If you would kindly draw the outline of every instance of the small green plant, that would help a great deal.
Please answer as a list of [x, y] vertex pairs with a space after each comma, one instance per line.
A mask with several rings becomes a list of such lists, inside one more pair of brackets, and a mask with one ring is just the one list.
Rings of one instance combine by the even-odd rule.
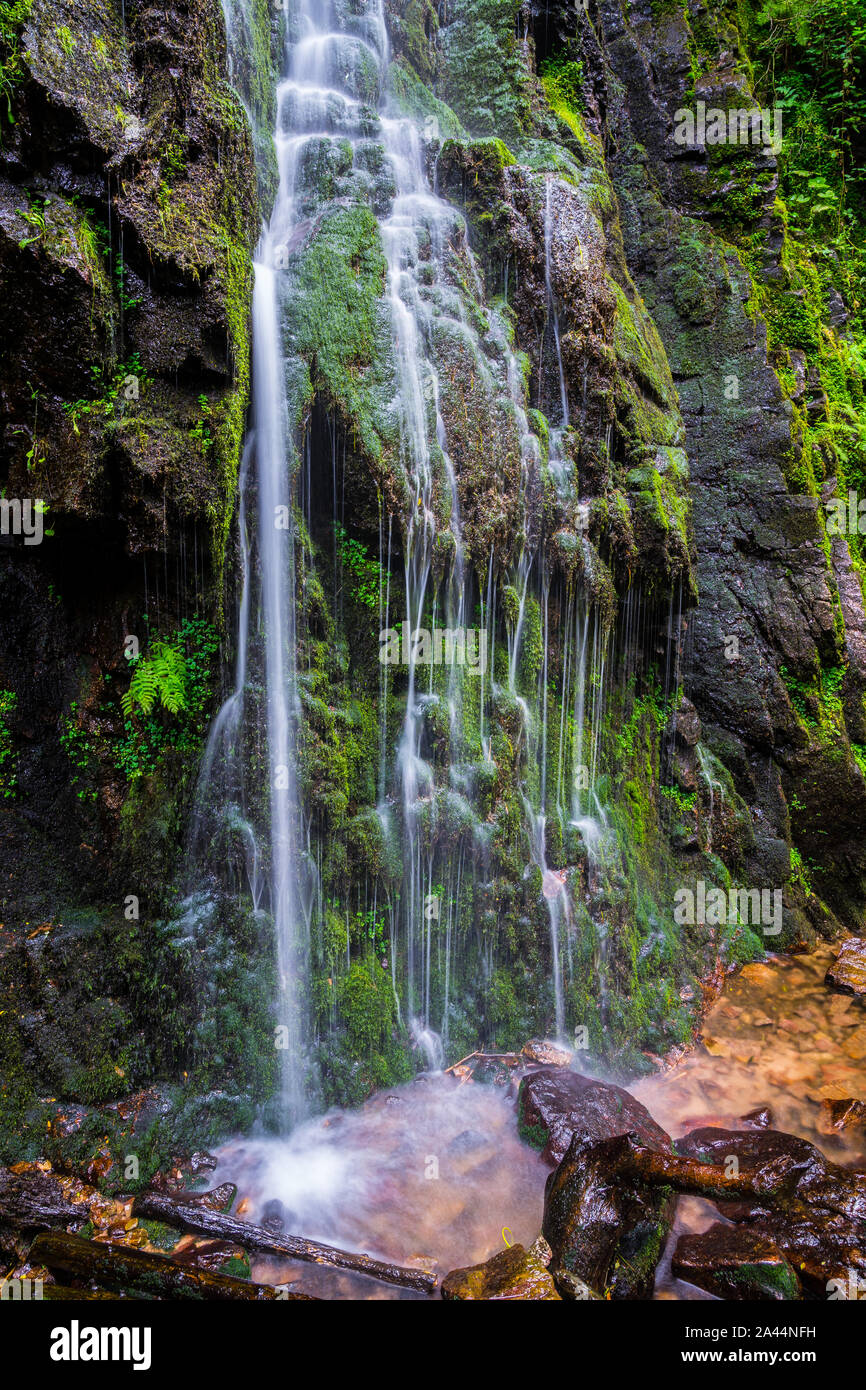
[[21, 29], [29, 17], [32, 9], [32, 0], [5, 0], [0, 7], [0, 102], [5, 102], [7, 122], [13, 124], [12, 101], [14, 92], [24, 75], [20, 37]]
[[15, 797], [17, 789], [17, 764], [12, 735], [7, 721], [14, 713], [17, 703], [17, 697], [14, 692], [7, 690], [0, 690], [0, 795], [5, 799]]
[[370, 942], [377, 956], [381, 956], [389, 947], [390, 940], [385, 922], [372, 908], [356, 915], [356, 930], [363, 940]]
[[76, 41], [70, 30], [65, 26], [58, 26], [55, 32], [61, 47], [66, 57], [71, 55], [76, 45]]
[[540, 69], [540, 74], [548, 100], [553, 108], [563, 107], [572, 112], [581, 112], [585, 109], [582, 88], [584, 76], [582, 61], [571, 59], [564, 53], [552, 56], [543, 62]]
[[338, 559], [346, 574], [349, 591], [353, 600], [374, 612], [378, 611], [381, 586], [381, 568], [379, 562], [371, 559], [362, 543], [348, 536], [343, 526], [337, 523], [335, 528], [336, 534]]
[[80, 433], [78, 421], [84, 416], [95, 416], [110, 420], [123, 416], [128, 400], [139, 400], [141, 394], [152, 382], [144, 373], [139, 353], [134, 351], [125, 363], [121, 364], [109, 379], [102, 364], [94, 364], [91, 368], [95, 389], [102, 388], [102, 394], [92, 398], [80, 398], [73, 402], [64, 403], [63, 410], [69, 416], [75, 433]]
[[202, 393], [197, 398], [201, 413], [190, 428], [190, 437], [196, 441], [202, 454], [206, 455], [212, 447], [214, 440], [209, 421], [213, 408], [206, 395]]
[[693, 814], [697, 805], [697, 792], [685, 793], [678, 786], [666, 785], [660, 788], [661, 794], [674, 806], [681, 815]]
[[61, 722], [60, 742], [72, 766], [71, 785], [75, 790], [78, 800], [84, 803], [95, 802], [97, 797], [97, 791], [91, 784], [93, 763], [97, 752], [97, 742], [81, 726], [78, 712], [79, 708], [78, 703], [73, 701], [68, 714], [64, 716]]
[[127, 289], [128, 268], [122, 255], [118, 254], [115, 260], [113, 274], [120, 304], [124, 311], [130, 311], [142, 303], [141, 297], [132, 296]]
[[44, 235], [46, 228], [44, 212], [44, 200], [40, 201], [34, 198], [30, 200], [28, 208], [18, 208], [17, 210], [27, 223], [35, 229], [34, 234], [21, 239], [18, 244], [22, 249], [41, 240]]
[[146, 653], [132, 662], [132, 675], [129, 687], [122, 697], [121, 704], [124, 714], [128, 717], [139, 711], [145, 715], [151, 714], [157, 702], [171, 714], [176, 714], [186, 707], [187, 672], [185, 655], [180, 646], [157, 638]]
[[210, 705], [213, 658], [219, 647], [219, 638], [213, 626], [202, 618], [196, 616], [184, 621], [169, 639], [154, 639], [134, 664], [130, 686], [120, 701], [125, 723], [116, 750], [116, 764], [129, 780], [154, 773], [162, 757], [172, 750], [194, 754], [206, 727]]

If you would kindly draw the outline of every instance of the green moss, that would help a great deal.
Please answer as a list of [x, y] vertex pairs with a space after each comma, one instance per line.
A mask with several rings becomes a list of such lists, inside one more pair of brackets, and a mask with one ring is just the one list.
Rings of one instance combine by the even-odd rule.
[[549, 1132], [543, 1124], [528, 1125], [519, 1119], [517, 1128], [522, 1140], [530, 1146], [540, 1151], [545, 1148], [549, 1140]]
[[15, 797], [18, 783], [17, 774], [17, 759], [12, 731], [8, 722], [14, 715], [17, 704], [17, 695], [11, 690], [0, 690], [0, 795], [5, 800]]
[[0, 119], [0, 140], [2, 140], [2, 126], [6, 123], [13, 123], [13, 96], [24, 75], [20, 41], [22, 28], [32, 13], [33, 0], [7, 0], [0, 9], [0, 105], [5, 106], [5, 114]]
[[399, 59], [390, 65], [388, 76], [389, 93], [400, 111], [420, 122], [428, 139], [465, 139], [465, 131], [459, 118], [444, 101], [439, 100], [431, 89], [403, 59]]
[[532, 131], [532, 83], [516, 34], [520, 0], [463, 0], [448, 16], [448, 22], [440, 28], [439, 95], [456, 113], [466, 128], [474, 134], [498, 136], [509, 142]]
[[385, 423], [379, 387], [390, 356], [379, 306], [384, 291], [386, 267], [378, 225], [372, 211], [363, 205], [327, 208], [297, 262], [290, 290], [289, 327], [292, 348], [309, 363], [313, 388], [342, 413], [358, 434], [360, 446], [373, 462], [381, 459], [385, 445], [394, 446], [393, 430]]

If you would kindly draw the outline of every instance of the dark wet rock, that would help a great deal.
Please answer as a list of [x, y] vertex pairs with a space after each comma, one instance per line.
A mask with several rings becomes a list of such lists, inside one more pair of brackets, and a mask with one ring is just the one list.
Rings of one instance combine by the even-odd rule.
[[485, 1057], [481, 1055], [472, 1065], [472, 1077], [474, 1081], [504, 1087], [510, 1085], [512, 1073], [508, 1065], [499, 1059]]
[[266, 1202], [263, 1212], [261, 1224], [263, 1228], [276, 1234], [282, 1233], [286, 1228], [286, 1213], [282, 1202], [278, 1199], [271, 1199]]
[[866, 995], [866, 939], [853, 936], [844, 941], [835, 962], [826, 973], [826, 983], [834, 990], [843, 993], [862, 997]]
[[[828, 1280], [845, 1276], [850, 1269], [866, 1276], [866, 1172], [835, 1165], [807, 1140], [775, 1131], [739, 1132], [706, 1129], [693, 1132], [677, 1142], [679, 1152], [703, 1165], [717, 1165], [720, 1178], [716, 1196], [731, 1198], [719, 1204], [724, 1215], [733, 1221], [748, 1223], [751, 1229], [773, 1241], [786, 1256], [809, 1291], [824, 1297]], [[675, 1182], [680, 1191], [706, 1191], [707, 1172], [690, 1174], [684, 1171]], [[731, 1158], [737, 1159], [737, 1171], [732, 1174]]]
[[551, 1272], [555, 1278], [560, 1271], [579, 1280], [609, 1299], [649, 1298], [653, 1288], [656, 1266], [663, 1253], [672, 1222], [675, 1202], [671, 1189], [647, 1185], [641, 1176], [625, 1171], [632, 1152], [644, 1151], [634, 1133], [599, 1139], [588, 1139], [575, 1132], [562, 1164], [547, 1179], [542, 1231], [552, 1250]]
[[462, 1157], [475, 1152], [488, 1149], [490, 1144], [490, 1137], [473, 1130], [464, 1130], [456, 1136], [449, 1144], [446, 1150], [447, 1156]]
[[740, 1117], [742, 1122], [752, 1128], [764, 1129], [772, 1127], [773, 1122], [773, 1112], [769, 1106], [761, 1106]]
[[199, 1196], [195, 1194], [185, 1194], [191, 1196], [195, 1196], [202, 1205], [215, 1212], [229, 1212], [237, 1196], [237, 1188], [234, 1183], [226, 1182], [217, 1187], [203, 1193]]
[[192, 1174], [196, 1176], [211, 1172], [217, 1167], [218, 1161], [216, 1157], [204, 1151], [196, 1151], [190, 1157], [188, 1164], [189, 1169]]
[[442, 1298], [447, 1301], [473, 1300], [486, 1301], [560, 1301], [560, 1295], [545, 1265], [529, 1251], [519, 1244], [500, 1252], [485, 1263], [452, 1271], [444, 1277], [441, 1287]]
[[562, 1162], [574, 1134], [586, 1141], [608, 1138], [630, 1131], [635, 1132], [649, 1147], [670, 1148], [670, 1138], [652, 1118], [644, 1106], [621, 1087], [558, 1068], [541, 1070], [523, 1078], [518, 1099], [518, 1120], [521, 1136], [541, 1151], [544, 1160], [552, 1165]]
[[843, 1099], [826, 1099], [821, 1102], [820, 1128], [822, 1133], [830, 1134], [853, 1128], [866, 1129], [866, 1101], [849, 1098]]
[[211, 1239], [192, 1240], [191, 1242], [171, 1251], [171, 1258], [174, 1264], [217, 1272], [225, 1272], [225, 1267], [229, 1261], [234, 1262], [229, 1267], [229, 1272], [237, 1272], [245, 1265], [245, 1271], [241, 1277], [249, 1277], [249, 1263], [245, 1253], [241, 1247], [228, 1242]]
[[684, 695], [680, 700], [674, 712], [671, 722], [672, 731], [677, 742], [687, 747], [692, 748], [698, 744], [701, 734], [701, 727], [700, 718], [694, 704]]
[[601, 1301], [600, 1296], [594, 1291], [579, 1277], [565, 1270], [557, 1269], [554, 1273], [554, 1282], [563, 1301]]
[[[690, 620], [693, 679], [689, 692], [702, 724], [702, 740], [726, 765], [750, 814], [738, 845], [743, 883], [786, 885], [783, 942], [834, 932], [838, 920], [861, 921], [866, 864], [862, 832], [866, 789], [849, 744], [862, 741], [864, 670], [863, 597], [858, 584], [845, 582], [844, 626], [832, 617], [840, 602], [842, 570], [828, 553], [816, 487], [824, 480], [823, 463], [809, 479], [803, 420], [809, 403], [824, 410], [812, 384], [827, 305], [815, 303], [815, 338], [800, 334], [810, 262], [791, 274], [788, 236], [781, 221], [775, 156], [760, 148], [675, 146], [670, 115], [700, 99], [723, 108], [756, 106], [746, 63], [731, 57], [743, 38], [729, 12], [719, 7], [600, 5], [598, 26], [582, 25], [582, 39], [623, 85], [607, 114], [608, 168], [619, 197], [626, 259], [659, 329], [677, 383], [688, 451], [700, 601]], [[801, 717], [791, 683], [818, 692], [822, 667], [847, 667], [839, 733], [828, 740], [813, 717]], [[822, 863], [820, 895], [789, 882], [791, 820], [800, 852]], [[799, 353], [791, 385], [804, 404], [794, 407], [777, 375], [778, 362]], [[753, 239], [761, 244], [762, 264], [753, 275], [745, 270], [736, 248]], [[696, 87], [690, 55], [698, 44], [706, 64]], [[726, 859], [733, 841], [714, 832], [713, 846]], [[717, 387], [719, 382], [736, 383], [736, 398]], [[841, 563], [849, 574], [848, 545]]]
[[774, 1300], [798, 1299], [801, 1295], [800, 1283], [794, 1270], [785, 1256], [770, 1239], [750, 1229], [734, 1227], [716, 1223], [705, 1232], [681, 1236], [676, 1245], [671, 1267], [676, 1276], [723, 1299]]
[[552, 1258], [552, 1251], [550, 1246], [542, 1234], [540, 1234], [529, 1249], [529, 1255], [536, 1259], [546, 1267], [550, 1265]]

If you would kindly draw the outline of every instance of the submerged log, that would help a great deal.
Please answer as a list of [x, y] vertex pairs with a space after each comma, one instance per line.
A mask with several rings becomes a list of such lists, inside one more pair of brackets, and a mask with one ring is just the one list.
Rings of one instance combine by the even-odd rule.
[[437, 1275], [426, 1270], [406, 1268], [376, 1259], [366, 1254], [349, 1252], [293, 1235], [278, 1235], [267, 1229], [210, 1210], [200, 1202], [191, 1202], [183, 1197], [155, 1192], [145, 1192], [136, 1198], [132, 1209], [135, 1216], [159, 1221], [192, 1232], [231, 1241], [247, 1250], [334, 1267], [366, 1275], [379, 1281], [431, 1294], [437, 1286]]
[[[38, 1235], [30, 1251], [30, 1261], [85, 1285], [94, 1285], [140, 1297], [147, 1296], [158, 1299], [230, 1300], [257, 1301], [273, 1300], [278, 1296], [274, 1288], [204, 1270], [181, 1266], [164, 1256], [124, 1246], [93, 1241], [64, 1233], [52, 1232]], [[305, 1295], [287, 1294], [288, 1299], [306, 1299]]]
[[82, 1203], [71, 1203], [65, 1196], [57, 1179], [44, 1173], [15, 1174], [6, 1169], [0, 1169], [0, 1221], [18, 1230], [37, 1230], [86, 1221], [89, 1214], [87, 1206]]

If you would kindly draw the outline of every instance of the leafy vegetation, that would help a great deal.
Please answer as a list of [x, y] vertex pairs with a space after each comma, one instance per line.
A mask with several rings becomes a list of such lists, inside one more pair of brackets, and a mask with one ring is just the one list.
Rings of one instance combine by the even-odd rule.
[[145, 715], [150, 715], [157, 702], [171, 714], [178, 714], [186, 705], [187, 668], [185, 653], [180, 646], [157, 638], [151, 645], [146, 655], [140, 656], [132, 661], [132, 675], [129, 687], [122, 697], [121, 703], [124, 714], [131, 717], [138, 709]]
[[197, 749], [207, 719], [211, 689], [212, 659], [219, 647], [219, 639], [215, 628], [203, 618], [196, 616], [184, 621], [168, 639], [156, 638], [132, 665], [130, 685], [120, 701], [125, 720], [116, 758], [117, 765], [130, 780], [152, 773], [163, 756], [171, 750], [191, 753]]
[[582, 62], [569, 57], [567, 53], [559, 53], [548, 58], [541, 64], [540, 74], [548, 100], [555, 111], [564, 106], [570, 112], [580, 112], [584, 110], [582, 87], [584, 75]]
[[80, 398], [73, 402], [65, 403], [63, 409], [70, 419], [75, 432], [79, 433], [78, 421], [84, 416], [95, 416], [110, 419], [122, 416], [125, 412], [127, 400], [139, 400], [141, 391], [146, 389], [151, 381], [144, 374], [139, 354], [135, 352], [108, 377], [104, 364], [94, 364], [91, 369], [95, 387], [101, 390], [101, 394], [91, 399]]
[[30, 16], [33, 0], [3, 0], [0, 4], [0, 103], [5, 104], [7, 121], [13, 124], [12, 99], [15, 88], [23, 77], [22, 56], [20, 42], [21, 28]]
[[754, 16], [759, 89], [783, 110], [782, 192], [792, 233], [809, 239], [811, 253], [819, 264], [842, 275], [842, 291], [855, 319], [866, 323], [866, 89], [866, 7], [863, 0], [769, 0]]
[[97, 790], [92, 784], [91, 777], [99, 746], [98, 737], [90, 734], [81, 726], [78, 703], [73, 700], [68, 713], [61, 722], [60, 742], [72, 766], [70, 785], [75, 789], [77, 798], [82, 802], [96, 802]]
[[12, 736], [7, 720], [14, 713], [17, 703], [17, 697], [14, 692], [7, 690], [0, 690], [0, 796], [5, 799], [15, 797], [17, 788], [17, 765]]
[[381, 579], [381, 569], [378, 561], [372, 559], [363, 544], [357, 540], [348, 536], [344, 528], [337, 522], [336, 527], [337, 548], [338, 558], [343, 568], [348, 589], [353, 600], [374, 612], [378, 611], [380, 599]]

